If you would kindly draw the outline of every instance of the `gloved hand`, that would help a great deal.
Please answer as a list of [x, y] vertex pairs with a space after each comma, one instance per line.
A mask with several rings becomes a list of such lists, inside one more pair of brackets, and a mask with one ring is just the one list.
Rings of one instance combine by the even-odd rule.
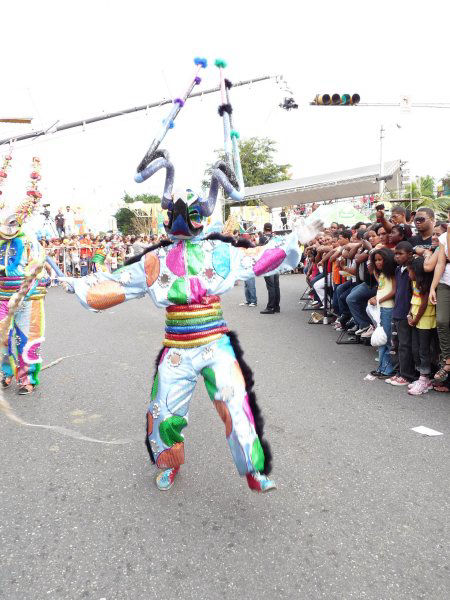
[[58, 281], [66, 292], [69, 293], [75, 293], [74, 287], [73, 285], [74, 279], [71, 277], [58, 277]]
[[323, 226], [323, 222], [319, 220], [315, 220], [310, 224], [306, 224], [305, 219], [301, 217], [294, 222], [293, 227], [297, 234], [300, 243], [305, 244], [309, 242], [316, 237], [319, 233]]

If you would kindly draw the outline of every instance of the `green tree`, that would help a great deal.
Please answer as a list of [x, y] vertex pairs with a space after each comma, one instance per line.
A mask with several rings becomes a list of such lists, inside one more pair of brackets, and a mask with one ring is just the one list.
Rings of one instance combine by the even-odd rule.
[[[291, 164], [279, 164], [274, 161], [274, 155], [276, 152], [276, 142], [269, 138], [252, 137], [244, 140], [239, 140], [239, 148], [244, 181], [245, 186], [249, 187], [271, 183], [291, 179], [289, 171]], [[205, 171], [205, 178], [202, 182], [202, 187], [206, 192], [209, 188], [213, 164], [209, 164]], [[257, 205], [258, 201], [252, 200], [242, 203], [227, 204], [225, 207], [225, 219], [229, 217], [230, 206], [237, 205]], [[221, 160], [225, 160], [225, 154], [223, 150], [216, 150], [217, 158]]]
[[146, 204], [154, 203], [158, 203], [162, 200], [159, 196], [148, 194], [139, 194], [134, 196], [130, 196], [126, 191], [123, 197], [122, 196], [122, 201], [127, 204], [128, 204], [140, 201]]
[[134, 226], [133, 222], [134, 214], [129, 208], [123, 207], [116, 212], [114, 216], [116, 220], [118, 229], [123, 235], [130, 235], [135, 234]]
[[[254, 137], [244, 140], [239, 140], [239, 148], [244, 181], [245, 186], [249, 187], [271, 183], [291, 179], [289, 172], [290, 164], [277, 164], [274, 160], [274, 155], [276, 151], [276, 142], [269, 138], [263, 138]], [[213, 165], [209, 164], [205, 172], [205, 178], [202, 183], [202, 187], [207, 190], [210, 184], [211, 172]], [[221, 160], [225, 160], [225, 154], [223, 150], [216, 150], [217, 158]]]
[[[433, 209], [439, 218], [443, 218], [450, 205], [450, 200], [448, 196], [444, 196], [436, 197], [435, 192], [436, 183], [434, 177], [428, 176], [422, 176], [417, 180], [412, 182], [406, 186], [402, 195], [405, 207], [416, 210], [420, 207], [428, 207]], [[390, 195], [393, 199], [397, 197], [397, 192]]]
[[[120, 232], [124, 235], [136, 235], [148, 230], [147, 229], [148, 219], [143, 218], [139, 219], [136, 219], [136, 214], [131, 210], [125, 206], [117, 211], [114, 216], [117, 222], [117, 226]], [[159, 196], [148, 194], [140, 194], [132, 196], [125, 192], [122, 198], [123, 204], [131, 204], [137, 202], [141, 202], [145, 204], [153, 204], [160, 203], [161, 200]]]

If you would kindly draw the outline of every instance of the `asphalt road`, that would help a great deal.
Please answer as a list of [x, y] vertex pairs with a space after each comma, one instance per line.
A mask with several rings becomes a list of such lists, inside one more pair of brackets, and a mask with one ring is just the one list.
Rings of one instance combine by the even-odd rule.
[[[449, 550], [449, 502], [450, 395], [431, 393], [421, 397], [409, 397], [405, 390], [362, 378], [376, 365], [372, 348], [336, 345], [332, 327], [306, 324], [309, 314], [300, 310], [297, 300], [303, 284], [303, 276], [283, 276], [281, 314], [260, 315], [266, 296], [264, 281], [257, 281], [259, 309], [237, 306], [243, 295], [242, 283], [223, 299], [224, 311], [229, 324], [239, 332], [247, 361], [254, 368], [257, 395], [265, 413], [267, 436], [274, 452], [274, 472], [279, 490], [266, 495], [253, 494], [236, 473], [225, 440], [223, 425], [200, 382], [192, 403], [189, 428], [185, 430], [187, 462], [170, 493], [159, 493], [153, 482], [155, 472], [143, 444], [145, 414], [156, 355], [162, 339], [164, 313], [155, 309], [149, 299], [135, 301], [100, 314], [91, 314], [59, 289], [51, 289], [46, 302], [47, 322], [44, 364], [66, 355], [75, 355], [42, 372], [42, 386], [30, 397], [17, 396], [9, 389], [6, 396], [20, 417], [32, 423], [59, 425], [101, 440], [125, 440], [123, 445], [107, 445], [68, 437], [55, 430], [21, 427], [0, 416], [1, 479], [0, 494], [0, 598], [9, 600], [74, 599], [275, 599], [448, 599], [450, 595]], [[427, 438], [410, 430], [422, 424], [445, 434]]]

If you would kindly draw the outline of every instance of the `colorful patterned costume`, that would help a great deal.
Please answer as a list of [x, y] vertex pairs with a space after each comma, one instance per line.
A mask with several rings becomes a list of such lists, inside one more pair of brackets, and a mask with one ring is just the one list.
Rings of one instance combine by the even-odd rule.
[[187, 426], [190, 401], [199, 375], [203, 377], [209, 396], [225, 425], [225, 433], [239, 474], [270, 471], [270, 461], [265, 460], [265, 451], [270, 456], [268, 446], [262, 438], [262, 421], [253, 391], [251, 372], [242, 360], [242, 355], [235, 335], [229, 332], [220, 307], [220, 295], [233, 288], [235, 281], [290, 270], [298, 265], [299, 257], [297, 234], [283, 237], [275, 237], [264, 247], [250, 248], [234, 247], [228, 240], [208, 238], [176, 241], [147, 253], [137, 262], [111, 273], [99, 273], [80, 279], [69, 280], [85, 308], [104, 310], [123, 302], [149, 294], [156, 306], [166, 308], [166, 325], [163, 349], [159, 355], [157, 371], [153, 384], [147, 416], [147, 442], [152, 459], [160, 469], [176, 468], [184, 463], [184, 437], [181, 432]]
[[[4, 377], [10, 377], [15, 375], [19, 385], [31, 384], [35, 386], [39, 384], [38, 376], [41, 366], [40, 347], [44, 339], [44, 299], [46, 292], [46, 287], [42, 285], [41, 281], [37, 280], [33, 287], [27, 295], [21, 307], [15, 316], [11, 325], [7, 342], [2, 349], [2, 362], [1, 369]], [[13, 294], [18, 291], [25, 275], [29, 273], [29, 268], [37, 261], [42, 262], [45, 258], [43, 249], [34, 235], [21, 233], [9, 240], [2, 239], [0, 234], [0, 321], [6, 317], [8, 301]]]
[[[0, 322], [8, 318], [8, 300], [19, 290], [26, 276], [32, 275], [37, 277], [11, 322], [7, 339], [0, 340], [2, 347], [2, 385], [8, 388], [14, 375], [20, 385], [19, 394], [29, 394], [39, 382], [38, 376], [41, 366], [40, 349], [44, 334], [44, 297], [47, 291], [40, 278], [44, 271], [39, 267], [45, 262], [45, 253], [34, 234], [22, 232], [22, 227], [27, 218], [36, 210], [41, 196], [37, 186], [40, 179], [40, 159], [33, 157], [29, 188], [26, 193], [26, 198], [16, 206], [0, 204], [2, 211], [0, 222]], [[7, 178], [6, 168], [11, 160], [11, 156], [6, 156], [0, 182]]]
[[[146, 443], [151, 458], [162, 471], [155, 480], [160, 491], [169, 489], [184, 459], [184, 437], [182, 433], [188, 422], [189, 405], [199, 375], [203, 377], [209, 396], [225, 425], [225, 433], [238, 473], [246, 475], [249, 488], [262, 493], [276, 487], [268, 477], [271, 467], [270, 447], [263, 437], [263, 420], [254, 395], [252, 372], [243, 360], [237, 336], [229, 331], [220, 307], [220, 296], [231, 289], [237, 280], [246, 280], [258, 275], [271, 275], [296, 268], [299, 261], [298, 232], [282, 238], [274, 237], [265, 247], [238, 247], [234, 240], [217, 234], [204, 235], [202, 221], [213, 214], [219, 188], [223, 188], [225, 195], [236, 201], [243, 200], [244, 194], [237, 131], [231, 129], [231, 108], [228, 91], [232, 84], [223, 78], [224, 60], [215, 61], [220, 70], [222, 103], [218, 110], [224, 122], [225, 160], [217, 162], [211, 169], [211, 183], [208, 197], [200, 198], [190, 188], [173, 191], [174, 167], [166, 151], [157, 149], [194, 87], [200, 83], [199, 71], [207, 65], [206, 59], [195, 58], [196, 72], [185, 95], [175, 99], [169, 114], [140, 164], [134, 179], [140, 184], [161, 169], [167, 170], [161, 204], [168, 217], [164, 227], [170, 239], [146, 250], [139, 256], [128, 261], [128, 265], [110, 274], [101, 272], [79, 280], [68, 280], [85, 307], [99, 311], [148, 293], [156, 306], [166, 309], [166, 327], [162, 350], [159, 355], [147, 415]], [[314, 238], [316, 230], [303, 227], [307, 240]]]

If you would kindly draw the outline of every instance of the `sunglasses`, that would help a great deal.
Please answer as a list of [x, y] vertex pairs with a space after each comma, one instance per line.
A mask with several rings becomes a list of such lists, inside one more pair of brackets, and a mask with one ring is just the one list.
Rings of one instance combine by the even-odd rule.
[[426, 218], [424, 217], [415, 217], [414, 222], [417, 223], [422, 223], [426, 221]]

